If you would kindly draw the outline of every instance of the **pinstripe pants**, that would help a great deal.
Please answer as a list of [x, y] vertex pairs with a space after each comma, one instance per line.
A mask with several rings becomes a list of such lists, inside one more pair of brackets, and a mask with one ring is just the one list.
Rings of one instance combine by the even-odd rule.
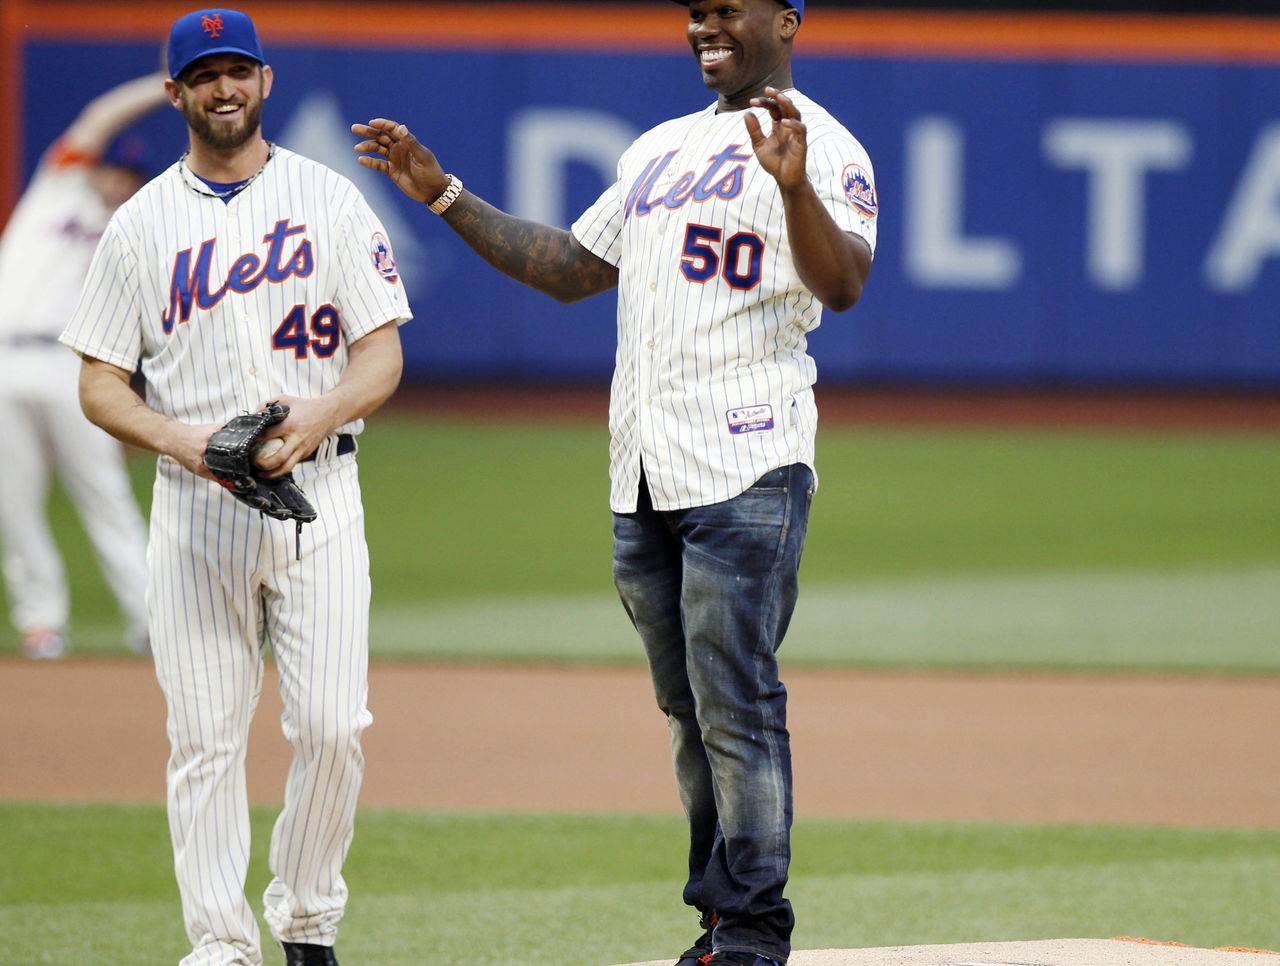
[[320, 459], [295, 469], [295, 478], [319, 512], [319, 519], [302, 530], [300, 559], [295, 559], [295, 524], [266, 517], [236, 501], [218, 485], [187, 473], [167, 458], [160, 459], [152, 506], [148, 603], [157, 673], [168, 706], [167, 728], [171, 748], [167, 774], [168, 813], [177, 878], [191, 951], [181, 966], [261, 966], [260, 933], [245, 893], [250, 834], [244, 762], [249, 728], [261, 692], [264, 648], [269, 642], [278, 666], [283, 703], [282, 730], [293, 751], [283, 807], [272, 833], [269, 856], [272, 879], [264, 894], [264, 915], [276, 940], [332, 945], [348, 894], [341, 870], [351, 840], [364, 763], [359, 738], [372, 719], [367, 709], [368, 612], [370, 589], [362, 507], [354, 454]]

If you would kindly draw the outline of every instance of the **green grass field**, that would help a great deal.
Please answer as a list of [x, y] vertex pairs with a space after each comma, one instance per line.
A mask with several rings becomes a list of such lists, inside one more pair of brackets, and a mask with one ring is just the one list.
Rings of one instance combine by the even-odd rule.
[[[796, 828], [791, 896], [798, 909], [797, 949], [1134, 935], [1206, 946], [1280, 947], [1280, 832], [800, 820]], [[589, 966], [673, 958], [697, 932], [693, 919], [680, 902], [671, 871], [682, 864], [680, 820], [654, 817], [413, 814], [365, 809], [345, 874], [353, 894], [342, 936], [342, 961], [379, 966], [420, 966], [424, 963]], [[0, 881], [0, 933], [5, 936], [4, 962], [24, 966], [81, 966], [90, 961], [166, 966], [185, 953], [163, 812], [159, 806], [61, 806], [0, 804], [0, 847], [8, 872]], [[250, 895], [256, 898], [266, 883], [264, 851], [272, 814], [260, 808], [254, 812], [255, 851]]]
[[[1267, 434], [874, 430], [823, 427], [819, 443], [821, 481], [806, 556], [801, 604], [785, 649], [785, 662], [814, 665], [1280, 672], [1280, 440]], [[391, 412], [374, 418], [360, 450], [374, 577], [374, 658], [639, 662], [638, 648], [612, 593], [603, 426], [452, 423]], [[1280, 831], [898, 823], [804, 819], [797, 823], [791, 894], [800, 912], [796, 948], [1138, 935], [1199, 945], [1280, 948]], [[603, 964], [673, 957], [692, 937], [695, 923], [677, 899], [682, 823], [654, 817], [421, 814], [365, 809], [347, 871], [353, 896], [342, 938], [343, 962], [371, 964]], [[0, 802], [0, 930], [4, 962], [29, 966], [79, 966], [85, 962], [172, 963], [185, 952], [163, 811], [159, 806], [54, 805]], [[62, 495], [57, 495], [58, 538], [72, 564], [74, 648], [80, 654], [125, 654], [118, 617]], [[272, 811], [256, 809], [252, 898], [266, 885], [265, 846]], [[136, 457], [131, 466], [145, 504], [152, 464]]]
[[[1280, 671], [1280, 485], [1280, 441], [1272, 434], [875, 430], [823, 427], [819, 442], [819, 489], [804, 564], [802, 599], [784, 654], [792, 664]], [[547, 425], [428, 422], [389, 412], [373, 420], [360, 450], [374, 581], [374, 656], [638, 662], [638, 649], [611, 587], [605, 432], [594, 424]], [[75, 646], [81, 653], [123, 651], [118, 619], [98, 572], [82, 565], [73, 571]], [[59, 539], [72, 560], [91, 559], [62, 496], [58, 496]], [[146, 501], [150, 460], [134, 459], [140, 497]]]

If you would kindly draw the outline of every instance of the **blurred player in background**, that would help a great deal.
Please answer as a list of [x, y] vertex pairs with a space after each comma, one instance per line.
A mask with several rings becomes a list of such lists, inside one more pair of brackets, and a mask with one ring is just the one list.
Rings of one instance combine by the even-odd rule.
[[700, 911], [703, 933], [678, 959], [679, 966], [774, 966], [787, 961], [794, 918], [784, 891], [789, 869], [792, 783], [786, 695], [775, 659], [796, 602], [798, 569], [814, 487], [815, 367], [805, 341], [826, 308], [842, 312], [857, 302], [871, 267], [878, 210], [870, 161], [859, 142], [824, 109], [792, 86], [791, 54], [804, 0], [691, 0], [686, 34], [705, 84], [718, 95], [715, 103], [697, 113], [660, 124], [627, 148], [618, 164], [618, 179], [567, 231], [511, 217], [470, 193], [405, 126], [383, 118], [354, 126], [362, 164], [387, 173], [410, 198], [426, 203], [483, 258], [515, 279], [568, 303], [618, 287], [618, 348], [610, 405], [614, 583], [646, 649], [658, 705], [666, 713], [677, 783], [689, 822], [690, 846], [684, 901]]
[[0, 238], [0, 403], [9, 426], [6, 443], [9, 462], [0, 473], [0, 540], [3, 544], [3, 569], [12, 622], [22, 636], [25, 653], [31, 658], [57, 658], [66, 654], [69, 598], [66, 574], [47, 519], [50, 478], [55, 472], [74, 503], [108, 583], [125, 617], [129, 645], [137, 652], [147, 653], [145, 525], [131, 489], [120, 444], [85, 418], [77, 401], [78, 360], [56, 341], [75, 308], [92, 255], [112, 212], [145, 181], [145, 145], [138, 137], [120, 134], [143, 114], [165, 103], [162, 73], [125, 82], [92, 100], [45, 154]]

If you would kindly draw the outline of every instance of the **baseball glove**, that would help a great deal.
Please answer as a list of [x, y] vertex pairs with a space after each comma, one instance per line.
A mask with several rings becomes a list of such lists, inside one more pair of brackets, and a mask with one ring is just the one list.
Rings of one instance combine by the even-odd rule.
[[237, 415], [211, 435], [203, 455], [204, 462], [216, 480], [234, 496], [250, 507], [277, 519], [297, 521], [299, 527], [316, 519], [317, 513], [295, 481], [291, 473], [272, 478], [265, 477], [255, 461], [255, 453], [262, 434], [267, 428], [284, 420], [290, 411], [288, 406], [274, 402], [268, 404], [262, 411]]

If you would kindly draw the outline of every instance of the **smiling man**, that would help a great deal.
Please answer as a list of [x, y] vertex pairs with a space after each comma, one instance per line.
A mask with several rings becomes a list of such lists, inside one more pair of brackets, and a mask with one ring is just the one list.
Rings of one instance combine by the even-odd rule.
[[[370, 578], [354, 444], [367, 416], [390, 397], [403, 365], [397, 325], [411, 317], [385, 230], [350, 180], [265, 140], [259, 122], [274, 79], [250, 17], [231, 9], [206, 9], [184, 15], [170, 29], [166, 93], [189, 127], [188, 152], [119, 209], [102, 235], [77, 309], [61, 340], [81, 354], [80, 397], [86, 416], [122, 441], [159, 453], [150, 525], [148, 613], [156, 669], [169, 711], [168, 813], [183, 913], [192, 949], [182, 966], [261, 966], [259, 927], [244, 891], [250, 846], [244, 759], [269, 641], [279, 675], [285, 736], [294, 750], [282, 810], [273, 831], [263, 913], [290, 966], [335, 966], [334, 944], [348, 894], [341, 872], [353, 834], [356, 803], [364, 768], [360, 737], [371, 720], [366, 704]], [[257, 464], [271, 475], [293, 474], [319, 515], [306, 531], [254, 511], [216, 483], [202, 459], [211, 432], [233, 417], [277, 400], [290, 409], [267, 433], [282, 444]], [[139, 361], [148, 388], [145, 405], [129, 385]]]
[[844, 312], [858, 300], [871, 267], [878, 209], [871, 164], [860, 143], [825, 110], [792, 86], [791, 54], [804, 10], [779, 0], [691, 0], [686, 29], [694, 60], [716, 103], [645, 132], [619, 159], [617, 180], [567, 231], [514, 218], [472, 195], [403, 124], [383, 118], [352, 126], [363, 165], [387, 173], [408, 196], [427, 204], [484, 259], [517, 280], [567, 303], [618, 287], [618, 350], [609, 411], [615, 585], [646, 650], [659, 707], [667, 716], [677, 785], [689, 822], [691, 847], [683, 900], [700, 911], [703, 933], [678, 960], [680, 966], [767, 966], [787, 961], [794, 917], [784, 893], [790, 857], [792, 781], [785, 692], [775, 659], [797, 599], [798, 568], [814, 489], [815, 365], [805, 342], [825, 308]]

